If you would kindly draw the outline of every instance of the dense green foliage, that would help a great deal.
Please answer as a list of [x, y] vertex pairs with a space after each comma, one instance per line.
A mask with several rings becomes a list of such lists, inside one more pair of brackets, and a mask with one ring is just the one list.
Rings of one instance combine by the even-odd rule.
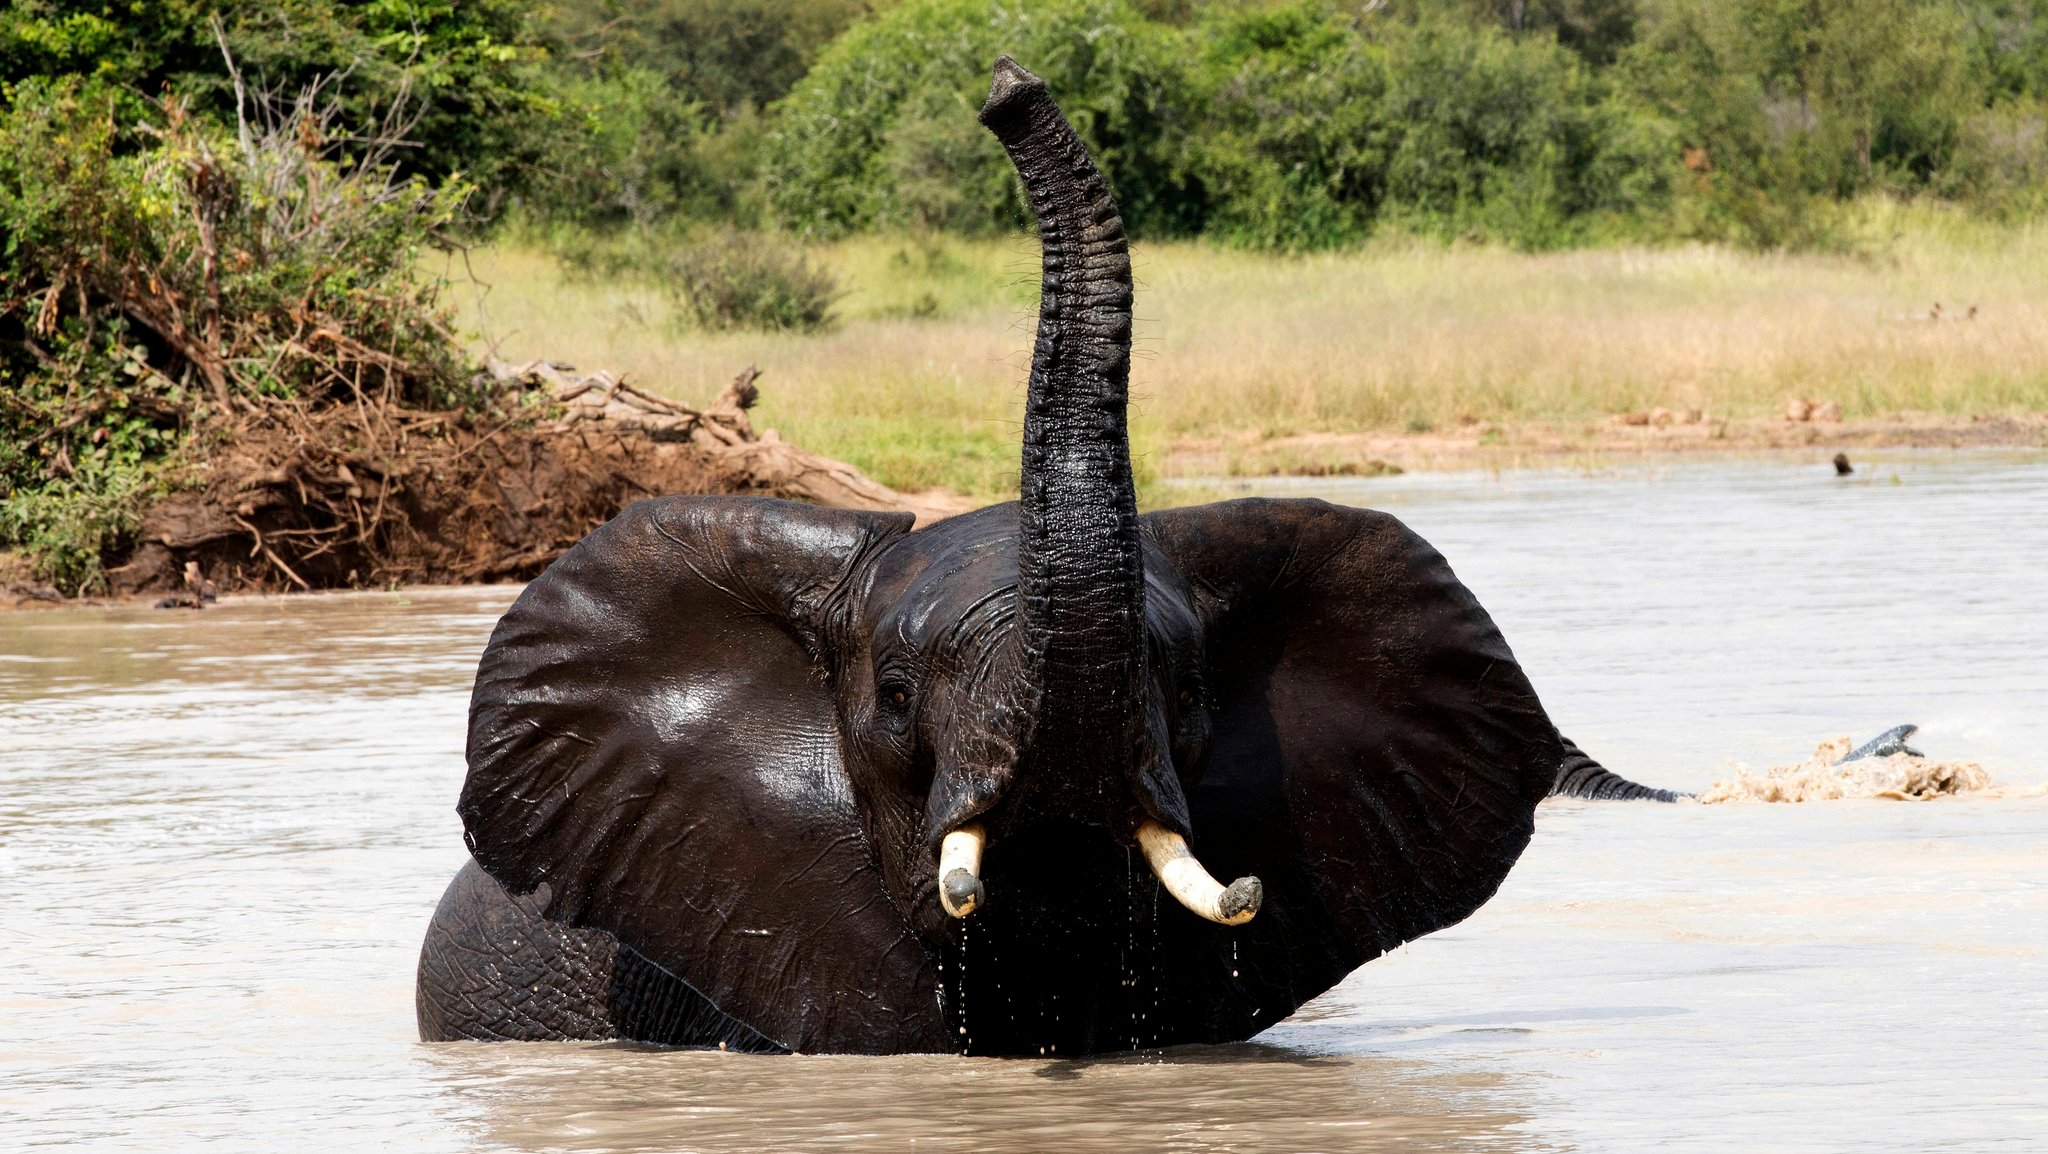
[[1203, 66], [1206, 129], [1195, 148], [1213, 205], [1205, 230], [1251, 247], [1321, 247], [1364, 236], [1383, 218], [1417, 231], [1501, 238], [1539, 247], [1582, 238], [1620, 216], [1646, 217], [1668, 197], [1676, 150], [1657, 126], [1638, 122], [1574, 55], [1548, 38], [1515, 39], [1489, 26], [1437, 20], [1370, 30], [1319, 5], [1297, 4], [1230, 16], [1208, 25]]
[[1187, 232], [1199, 222], [1201, 192], [1186, 185], [1183, 155], [1189, 126], [1177, 122], [1185, 80], [1176, 37], [1121, 0], [1054, 0], [1034, 5], [998, 6], [982, 0], [912, 0], [881, 18], [858, 24], [830, 48], [781, 105], [765, 160], [769, 196], [778, 220], [801, 231], [832, 233], [875, 227], [923, 227], [972, 232], [1017, 228], [1026, 221], [1021, 195], [1000, 147], [975, 118], [986, 92], [989, 61], [1007, 51], [1046, 79], [1116, 189], [1128, 222], [1139, 233]]
[[278, 94], [288, 101], [316, 83], [341, 117], [336, 137], [379, 138], [401, 131], [409, 146], [391, 159], [403, 170], [438, 182], [458, 173], [486, 194], [472, 209], [489, 209], [539, 162], [559, 102], [540, 66], [548, 55], [528, 5], [507, 0], [12, 0], [0, 15], [0, 78], [11, 86], [33, 78], [90, 77], [115, 94], [124, 121], [144, 116], [149, 101], [173, 90], [200, 111], [231, 120], [236, 96], [226, 61], [231, 53], [251, 95]]
[[1388, 222], [1414, 232], [1499, 239], [1538, 248], [1608, 238], [1707, 237], [1764, 245], [1825, 243], [1834, 206], [1869, 192], [1970, 198], [1988, 205], [2033, 203], [2042, 182], [2045, 5], [1936, 3], [1931, 0], [1664, 0], [1561, 0], [1364, 11], [1328, 0], [1206, 5], [1178, 24], [1152, 19], [1120, 0], [1074, 0], [1016, 9], [968, 0], [912, 0], [852, 29], [832, 46], [781, 105], [763, 159], [770, 204], [784, 225], [823, 235], [906, 224], [969, 232], [1018, 228], [1026, 219], [998, 151], [971, 126], [985, 60], [1006, 49], [1046, 76], [1100, 159], [1138, 235], [1210, 234], [1243, 245], [1293, 249], [1347, 243]]
[[731, 232], [682, 247], [671, 256], [667, 280], [699, 325], [716, 331], [745, 328], [808, 332], [830, 327], [832, 305], [839, 293], [836, 277], [812, 264], [800, 250], [769, 238]]
[[1737, 235], [1770, 245], [1814, 240], [1827, 218], [1816, 210], [1873, 190], [1905, 194], [1933, 190], [1956, 177], [1957, 145], [1972, 116], [1986, 105], [1985, 85], [1968, 68], [1964, 20], [1955, 7], [1907, 0], [1841, 0], [1823, 6], [1797, 0], [1740, 0], [1732, 4], [1674, 0], [1659, 25], [1628, 59], [1638, 91], [1695, 147], [1700, 231]]
[[22, 86], [0, 121], [0, 483], [0, 545], [27, 546], [44, 577], [71, 591], [90, 587], [151, 496], [178, 480], [179, 452], [191, 439], [253, 413], [268, 399], [307, 404], [369, 392], [409, 405], [446, 406], [472, 400], [465, 353], [427, 287], [412, 276], [421, 242], [454, 220], [465, 190], [458, 184], [431, 185], [372, 163], [339, 164], [322, 141], [322, 119], [307, 105], [238, 135], [195, 115], [174, 99], [138, 123], [142, 144], [124, 143], [119, 95], [101, 80], [72, 77]]
[[815, 56], [853, 21], [863, 6], [849, 0], [573, 0], [558, 10], [549, 31], [560, 48], [550, 76], [563, 113], [540, 165], [524, 188], [535, 221], [585, 228], [657, 228], [679, 220], [758, 224], [756, 163], [765, 126], [763, 112], [805, 74]]
[[13, 85], [35, 77], [92, 76], [114, 92], [128, 122], [169, 86], [200, 111], [227, 119], [235, 103], [222, 42], [253, 88], [292, 93], [320, 81], [358, 138], [404, 130], [410, 145], [392, 162], [437, 183], [458, 174], [479, 191], [468, 211], [486, 222], [514, 203], [525, 228], [678, 232], [777, 227], [820, 237], [886, 227], [986, 234], [1029, 224], [1000, 150], [974, 122], [992, 56], [1007, 51], [1047, 78], [1103, 165], [1138, 236], [1210, 235], [1237, 245], [1294, 250], [1350, 243], [1382, 227], [1543, 247], [1616, 239], [1708, 238], [1763, 246], [1831, 244], [1838, 205], [1867, 194], [1944, 197], [2005, 214], [2040, 207], [2048, 180], [2048, 0], [1456, 0], [1443, 4], [1335, 0], [1059, 0], [1027, 5], [978, 0], [559, 0], [553, 8], [445, 0], [20, 0], [0, 15], [0, 76]]

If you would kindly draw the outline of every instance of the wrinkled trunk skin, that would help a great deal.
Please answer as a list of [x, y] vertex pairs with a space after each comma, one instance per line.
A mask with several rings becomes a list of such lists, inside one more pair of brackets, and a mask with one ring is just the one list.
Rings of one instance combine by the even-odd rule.
[[1001, 141], [1019, 173], [1038, 221], [1043, 254], [1041, 304], [1026, 407], [1021, 475], [1018, 607], [1025, 668], [1038, 693], [1027, 771], [1018, 774], [1016, 805], [1022, 810], [1119, 821], [1133, 796], [1169, 825], [1186, 830], [1186, 808], [1140, 706], [1144, 654], [1142, 561], [1126, 421], [1131, 331], [1132, 280], [1124, 226], [1101, 173], [1039, 79], [1003, 56], [980, 119]]
[[986, 787], [993, 834], [982, 866], [988, 904], [959, 922], [939, 973], [948, 1030], [964, 1053], [1077, 1055], [1155, 1042], [1147, 1017], [1162, 990], [1158, 891], [1141, 858], [1126, 845], [1136, 805], [1185, 830], [1187, 805], [1155, 724], [1159, 702], [1147, 700], [1142, 557], [1126, 424], [1133, 285], [1123, 226], [1105, 181], [1039, 80], [1004, 57], [980, 119], [1007, 148], [1037, 216], [1043, 252], [1041, 307], [1027, 398], [1018, 522], [1014, 643], [1018, 688], [986, 710], [1021, 722], [1015, 762], [998, 775], [941, 775], [934, 792], [938, 813], [961, 814], [956, 781]]

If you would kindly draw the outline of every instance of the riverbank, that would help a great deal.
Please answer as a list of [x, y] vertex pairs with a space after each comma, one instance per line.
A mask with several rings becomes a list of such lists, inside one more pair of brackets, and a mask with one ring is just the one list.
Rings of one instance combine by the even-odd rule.
[[1263, 437], [1253, 433], [1183, 438], [1170, 445], [1157, 466], [1160, 477], [1175, 480], [1294, 476], [1374, 476], [1397, 472], [1469, 469], [1522, 469], [1700, 459], [1713, 456], [1777, 456], [1792, 460], [1825, 461], [1838, 452], [1853, 460], [1861, 451], [1892, 449], [2048, 449], [2048, 413], [1969, 417], [1911, 414], [1851, 421], [1772, 418], [1725, 419], [1703, 411], [1653, 410], [1622, 414], [1601, 422], [1464, 423], [1451, 429], [1416, 432], [1393, 430]]
[[[2048, 226], [1995, 228], [1929, 212], [1876, 208], [1854, 254], [1761, 254], [1707, 246], [1542, 253], [1390, 240], [1354, 251], [1291, 258], [1251, 254], [1194, 243], [1140, 244], [1132, 252], [1138, 285], [1131, 435], [1142, 481], [1253, 469], [1256, 473], [1382, 459], [1403, 468], [1561, 462], [1583, 453], [1699, 452], [1944, 444], [2038, 445], [2048, 390]], [[452, 289], [470, 328], [507, 358], [546, 355], [620, 371], [641, 387], [663, 394], [751, 361], [765, 373], [760, 423], [905, 492], [941, 487], [991, 500], [1012, 493], [1037, 286], [1037, 242], [1028, 236], [976, 242], [902, 236], [857, 238], [809, 250], [841, 283], [837, 327], [821, 334], [703, 332], [687, 326], [662, 284], [634, 278], [575, 278], [538, 249], [509, 248], [472, 254], [478, 281]], [[1785, 421], [1788, 405], [1810, 401], [1822, 420]]]

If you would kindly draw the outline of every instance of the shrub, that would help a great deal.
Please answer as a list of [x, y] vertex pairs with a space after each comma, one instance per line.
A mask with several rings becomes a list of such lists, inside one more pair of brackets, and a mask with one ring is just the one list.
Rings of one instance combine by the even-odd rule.
[[1385, 175], [1388, 200], [1409, 223], [1426, 231], [1506, 240], [1529, 247], [1550, 247], [1575, 239], [1579, 228], [1597, 210], [1630, 211], [1594, 178], [1617, 124], [1603, 110], [1602, 94], [1575, 57], [1546, 39], [1515, 40], [1494, 30], [1446, 22], [1427, 22], [1389, 38], [1385, 119], [1393, 128]]
[[671, 259], [672, 288], [701, 327], [714, 330], [757, 329], [809, 332], [830, 327], [832, 305], [840, 294], [836, 279], [828, 271], [814, 267], [798, 249], [764, 235], [730, 231], [684, 247]]
[[1351, 21], [1318, 3], [1296, 3], [1246, 12], [1224, 10], [1199, 30], [1206, 49], [1200, 67], [1206, 130], [1198, 134], [1194, 160], [1212, 204], [1207, 226], [1213, 235], [1248, 247], [1296, 249], [1337, 245], [1368, 233], [1385, 194], [1385, 164], [1391, 132], [1382, 107], [1389, 81], [1383, 53]]
[[0, 543], [26, 546], [44, 577], [74, 591], [97, 584], [100, 561], [132, 527], [143, 502], [179, 479], [178, 452], [194, 434], [249, 413], [266, 401], [312, 401], [372, 390], [405, 404], [436, 408], [475, 399], [464, 355], [436, 302], [433, 288], [412, 278], [420, 245], [455, 219], [467, 189], [399, 178], [358, 141], [358, 161], [342, 167], [325, 141], [337, 118], [305, 101], [230, 132], [194, 116], [180, 99], [170, 98], [132, 142], [116, 125], [120, 96], [102, 84], [68, 78], [20, 85], [0, 124], [0, 323]]
[[1202, 67], [1206, 131], [1198, 135], [1195, 170], [1211, 201], [1211, 234], [1254, 247], [1293, 249], [1346, 244], [1389, 217], [1412, 231], [1503, 240], [1539, 247], [1571, 242], [1604, 222], [1649, 219], [1667, 198], [1676, 147], [1609, 94], [1574, 56], [1546, 38], [1515, 38], [1488, 26], [1440, 19], [1370, 24], [1318, 0], [1248, 11], [1222, 10], [1199, 29], [1206, 46]]
[[2008, 99], [1975, 114], [1963, 123], [1956, 151], [1948, 169], [1937, 176], [1937, 191], [1972, 204], [1989, 215], [2017, 218], [2035, 214], [2048, 205], [2048, 100]]
[[701, 105], [719, 120], [764, 107], [783, 96], [808, 71], [816, 57], [868, 6], [860, 0], [565, 0], [556, 6], [554, 28], [576, 51], [563, 55], [574, 65], [591, 65], [600, 72], [616, 68], [647, 72], [682, 99]]
[[520, 202], [526, 207], [519, 225], [556, 224], [586, 230], [647, 229], [677, 218], [732, 219], [743, 211], [741, 195], [750, 175], [743, 164], [736, 170], [718, 163], [718, 124], [702, 103], [667, 85], [657, 73], [640, 69], [619, 69], [600, 74], [570, 74], [557, 78], [555, 92], [565, 112], [544, 162], [526, 180]]

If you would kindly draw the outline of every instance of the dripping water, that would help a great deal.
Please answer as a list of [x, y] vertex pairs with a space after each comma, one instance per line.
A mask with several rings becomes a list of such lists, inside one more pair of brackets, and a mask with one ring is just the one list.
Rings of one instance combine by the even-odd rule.
[[971, 1049], [972, 1039], [969, 1031], [967, 985], [969, 944], [971, 940], [973, 921], [972, 917], [962, 920], [961, 936], [957, 971], [959, 1019], [958, 1034], [961, 1039], [960, 1053], [965, 1057]]
[[1159, 1042], [1158, 1014], [1159, 1008], [1160, 984], [1156, 976], [1160, 950], [1159, 898], [1162, 886], [1156, 876], [1152, 879], [1151, 892], [1151, 947], [1147, 961], [1148, 971], [1153, 978], [1149, 983], [1152, 997], [1150, 1010], [1140, 1015], [1151, 1025], [1152, 1045], [1157, 1046]]
[[1121, 962], [1123, 995], [1132, 1052], [1140, 1048], [1137, 1021], [1136, 998], [1136, 938], [1139, 913], [1137, 890], [1135, 885], [1131, 849], [1125, 846], [1124, 895], [1126, 899], [1126, 933]]

